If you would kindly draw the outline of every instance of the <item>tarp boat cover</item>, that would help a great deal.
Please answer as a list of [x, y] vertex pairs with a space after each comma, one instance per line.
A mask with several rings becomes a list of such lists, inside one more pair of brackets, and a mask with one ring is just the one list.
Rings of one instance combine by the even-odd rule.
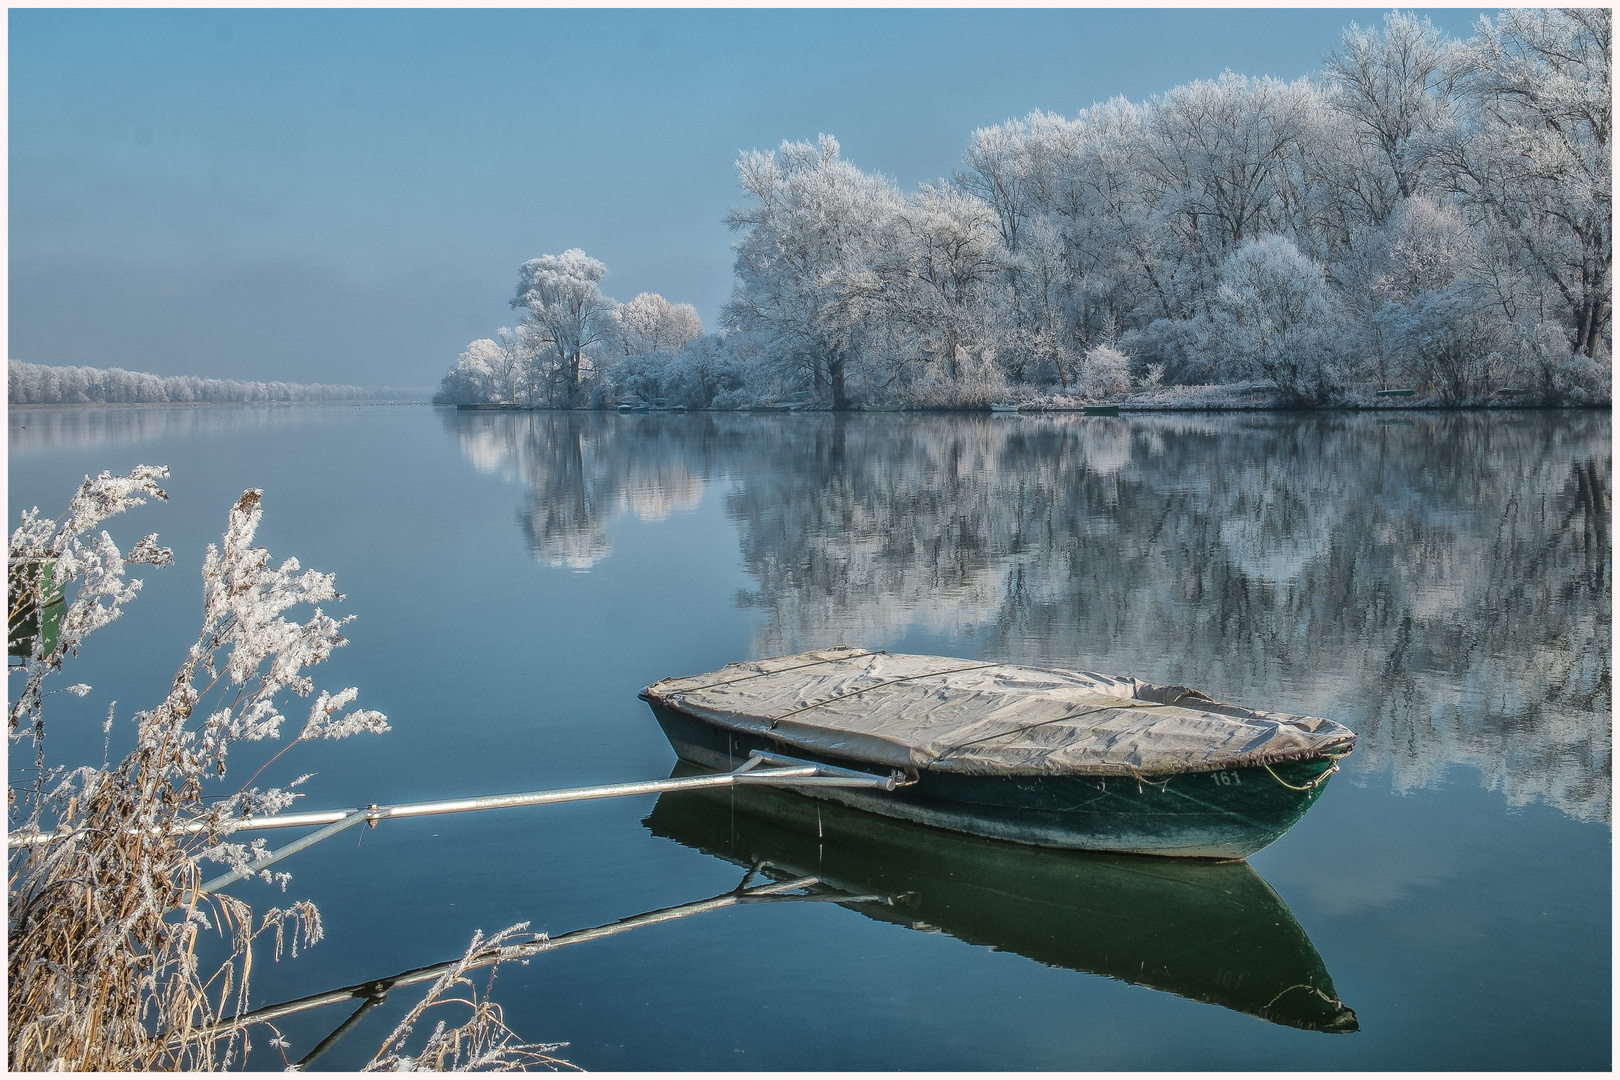
[[647, 699], [720, 728], [763, 735], [801, 750], [893, 768], [985, 775], [1071, 775], [1148, 777], [1214, 771], [1341, 755], [1353, 748], [1356, 735], [1338, 722], [1322, 718], [1252, 710], [1219, 703], [1195, 690], [1097, 674], [841, 647], [730, 665], [709, 674], [661, 680], [645, 690]]

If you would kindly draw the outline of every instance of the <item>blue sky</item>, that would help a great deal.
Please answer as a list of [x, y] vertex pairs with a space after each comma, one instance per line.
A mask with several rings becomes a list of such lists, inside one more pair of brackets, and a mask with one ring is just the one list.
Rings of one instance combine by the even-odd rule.
[[[1136, 100], [1224, 70], [1292, 78], [1316, 71], [1348, 23], [1379, 24], [1382, 10], [279, 10], [11, 10], [9, 19], [10, 357], [29, 362], [123, 367], [166, 374], [431, 387], [467, 342], [513, 320], [508, 303], [523, 259], [579, 246], [609, 266], [604, 290], [623, 301], [644, 290], [695, 304], [709, 329], [731, 288], [731, 236], [720, 219], [737, 197], [733, 167], [738, 151], [834, 133], [855, 165], [892, 176], [905, 188], [952, 172], [971, 129], [1041, 109], [1068, 114], [1119, 93]], [[1478, 10], [1422, 11], [1454, 36], [1466, 36]]]

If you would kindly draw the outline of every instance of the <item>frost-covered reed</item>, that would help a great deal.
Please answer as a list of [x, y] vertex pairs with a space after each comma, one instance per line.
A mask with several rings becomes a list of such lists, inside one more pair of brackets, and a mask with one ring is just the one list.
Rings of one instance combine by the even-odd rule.
[[[8, 789], [13, 837], [41, 841], [13, 846], [9, 859], [8, 988], [9, 1066], [20, 1071], [240, 1067], [250, 1047], [247, 1029], [229, 1021], [245, 1009], [255, 954], [294, 955], [323, 936], [319, 912], [306, 900], [256, 912], [236, 896], [200, 892], [206, 862], [241, 870], [265, 853], [264, 841], [235, 839], [236, 822], [249, 815], [273, 813], [291, 804], [302, 777], [272, 788], [254, 786], [260, 772], [233, 790], [224, 783], [230, 750], [240, 742], [300, 743], [388, 731], [383, 714], [351, 707], [358, 690], [317, 691], [307, 671], [345, 643], [340, 629], [353, 617], [335, 619], [320, 606], [341, 600], [333, 575], [305, 569], [292, 557], [277, 565], [252, 541], [262, 515], [261, 492], [249, 489], [230, 510], [223, 541], [203, 559], [203, 623], [160, 704], [134, 715], [135, 747], [118, 763], [48, 771], [44, 751], [48, 680], [95, 630], [118, 618], [142, 584], [125, 576], [129, 565], [167, 566], [173, 554], [147, 535], [124, 553], [100, 526], [107, 518], [166, 495], [158, 485], [168, 469], [141, 465], [127, 475], [87, 477], [60, 518], [26, 510], [9, 543], [9, 626], [13, 634], [54, 588], [69, 593], [56, 638], [35, 632], [30, 654], [11, 668], [10, 732], [13, 742], [33, 742], [37, 767], [31, 783]], [[550, 1046], [518, 1044], [487, 997], [472, 992], [465, 968], [503, 953], [520, 926], [472, 943], [463, 966], [452, 970], [398, 1026], [375, 1056], [372, 1067], [484, 1067], [552, 1062]], [[413, 1055], [406, 1046], [427, 1007], [459, 1001], [472, 1013], [461, 1025], [438, 1024]], [[312, 702], [289, 717], [280, 700], [288, 693]], [[313, 608], [300, 622], [286, 617], [294, 608]]]

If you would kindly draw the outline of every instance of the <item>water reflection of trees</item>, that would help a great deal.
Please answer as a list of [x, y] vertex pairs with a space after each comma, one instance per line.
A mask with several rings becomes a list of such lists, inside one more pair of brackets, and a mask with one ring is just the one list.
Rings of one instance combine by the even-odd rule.
[[553, 565], [586, 570], [611, 552], [606, 525], [627, 512], [644, 521], [661, 521], [674, 511], [695, 506], [701, 498], [703, 472], [690, 469], [688, 443], [667, 425], [637, 425], [635, 419], [563, 412], [526, 412], [518, 413], [445, 414], [467, 457], [480, 469], [523, 482], [528, 494], [517, 518], [533, 555]]
[[[308, 423], [329, 412], [310, 406], [238, 405], [159, 407], [91, 407], [12, 409], [8, 413], [9, 446], [12, 457], [23, 457], [40, 452], [83, 448], [134, 445], [172, 437], [225, 437], [282, 429]], [[355, 405], [326, 407], [353, 409]]]
[[697, 499], [702, 478], [730, 478], [729, 508], [754, 588], [739, 601], [761, 612], [754, 650], [764, 655], [838, 643], [889, 646], [916, 629], [991, 657], [1129, 673], [1347, 721], [1362, 734], [1358, 765], [1390, 769], [1401, 788], [1426, 786], [1450, 763], [1474, 764], [1515, 805], [1542, 798], [1583, 819], [1609, 817], [1610, 675], [1609, 419], [1599, 414], [1150, 416], [1121, 419], [931, 416], [455, 417], [465, 448], [519, 472], [531, 490], [523, 519], [537, 553], [557, 562], [605, 551], [604, 523], [616, 514]]

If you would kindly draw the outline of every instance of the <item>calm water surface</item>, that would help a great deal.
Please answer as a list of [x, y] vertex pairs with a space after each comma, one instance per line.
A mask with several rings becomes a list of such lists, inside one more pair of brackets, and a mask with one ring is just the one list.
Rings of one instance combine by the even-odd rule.
[[[52, 699], [50, 758], [99, 761], [108, 702], [123, 716], [160, 700], [197, 625], [201, 552], [244, 487], [265, 489], [264, 545], [338, 577], [353, 642], [316, 673], [319, 686], [361, 686], [361, 703], [388, 713], [392, 734], [300, 749], [282, 759], [288, 776], [311, 770], [310, 809], [668, 776], [676, 760], [636, 693], [649, 682], [749, 658], [841, 644], [1070, 667], [1191, 685], [1229, 702], [1336, 718], [1361, 734], [1360, 746], [1303, 822], [1246, 864], [1223, 867], [1012, 848], [831, 810], [788, 796], [668, 796], [387, 823], [296, 855], [290, 893], [319, 903], [328, 938], [293, 961], [255, 966], [256, 1002], [268, 1003], [453, 957], [473, 935], [523, 921], [554, 935], [728, 892], [757, 859], [840, 886], [844, 903], [787, 901], [731, 907], [571, 947], [502, 969], [494, 988], [511, 1027], [591, 1069], [1607, 1069], [1611, 1062], [1611, 421], [1598, 413], [1062, 417], [467, 414], [420, 407], [11, 412], [9, 506], [59, 510], [84, 473], [156, 462], [172, 467], [171, 500], [112, 522], [122, 543], [156, 530], [178, 558], [67, 673], [96, 687], [84, 701]], [[323, 1068], [358, 1066], [404, 1007], [403, 991], [321, 1060]], [[347, 1015], [341, 1006], [284, 1023], [296, 1059]], [[238, 887], [255, 906], [283, 902], [267, 885]], [[281, 1066], [260, 1037], [251, 1066]]]

